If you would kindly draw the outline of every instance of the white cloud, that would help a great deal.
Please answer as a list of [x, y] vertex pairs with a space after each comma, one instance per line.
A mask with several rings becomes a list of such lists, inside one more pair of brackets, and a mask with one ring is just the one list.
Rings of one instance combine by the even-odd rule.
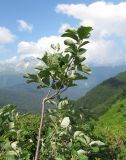
[[80, 20], [80, 24], [78, 25], [88, 25], [92, 26], [94, 30], [93, 31], [91, 37], [92, 43], [89, 44], [89, 50], [87, 56], [87, 58], [88, 62], [97, 65], [116, 65], [121, 64], [126, 62], [126, 54], [125, 50], [126, 50], [125, 44], [126, 40], [126, 11], [126, 2], [122, 2], [118, 4], [106, 3], [108, 2], [102, 1], [98, 1], [96, 2], [89, 4], [91, 5], [81, 4], [61, 4], [57, 5], [56, 10], [57, 11], [72, 17], [78, 20]]
[[10, 63], [14, 63], [18, 60], [17, 57], [18, 56], [14, 56], [10, 58], [5, 61], [5, 62]]
[[33, 42], [31, 42], [21, 41], [18, 45], [18, 53], [28, 55], [26, 54], [32, 55], [36, 55], [34, 54], [38, 55], [40, 52], [40, 50], [38, 46], [37, 47], [37, 43]]
[[[58, 11], [56, 12], [61, 12], [68, 15], [80, 20], [80, 23], [86, 25], [90, 25], [94, 27], [95, 32], [100, 33], [100, 35], [101, 37], [101, 33], [105, 32], [104, 33], [103, 35], [108, 34], [115, 34], [123, 37], [125, 32], [126, 32], [126, 26], [125, 28], [126, 22], [126, 2], [124, 2], [117, 4], [107, 3], [103, 1], [98, 1], [89, 5], [83, 4], [70, 4], [72, 5], [64, 4], [59, 4], [56, 9]], [[97, 36], [99, 36], [98, 34]]]
[[[91, 65], [91, 64], [99, 66], [115, 66], [121, 64], [123, 65], [126, 64], [126, 54], [125, 54], [120, 50], [115, 45], [112, 41], [108, 40], [108, 41], [103, 40], [99, 40], [97, 41], [93, 41], [89, 44], [87, 46], [88, 52], [87, 50], [86, 56], [87, 60], [86, 62]], [[113, 52], [113, 48], [115, 48], [114, 54]]]
[[18, 48], [17, 50], [19, 54], [26, 56], [31, 56], [38, 57], [42, 56], [45, 51], [51, 51], [50, 45], [53, 44], [55, 44], [60, 43], [61, 47], [62, 50], [64, 46], [63, 41], [64, 38], [57, 36], [51, 36], [49, 37], [44, 37], [40, 38], [37, 42], [30, 42], [22, 41], [18, 44]]
[[0, 27], [0, 45], [1, 45], [14, 42], [15, 40], [15, 35], [13, 35], [9, 29], [5, 27]]
[[63, 23], [59, 29], [59, 33], [61, 34], [64, 33], [65, 30], [72, 28], [69, 24], [65, 23], [64, 25]]
[[17, 37], [13, 34], [11, 32], [8, 28], [4, 27], [0, 27], [0, 54], [5, 54], [9, 53], [9, 51], [7, 47], [6, 48], [6, 44], [8, 44], [14, 42], [16, 38]]
[[21, 19], [17, 20], [17, 21], [19, 25], [19, 31], [22, 31], [20, 32], [25, 31], [32, 31], [33, 27], [33, 25], [28, 23], [25, 21]]

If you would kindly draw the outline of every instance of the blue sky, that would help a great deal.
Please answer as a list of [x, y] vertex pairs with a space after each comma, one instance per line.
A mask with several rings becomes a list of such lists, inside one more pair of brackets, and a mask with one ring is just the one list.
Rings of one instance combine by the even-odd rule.
[[[95, 55], [89, 56], [89, 63], [93, 63], [93, 58], [96, 58], [98, 56], [95, 53], [101, 49], [96, 45], [102, 45], [101, 51], [104, 49], [103, 53], [102, 62], [104, 57], [107, 62], [107, 56], [112, 55], [111, 59], [108, 63], [108, 65], [112, 65], [117, 63], [120, 64], [125, 62], [123, 61], [117, 61], [119, 52], [122, 56], [123, 54], [123, 59], [125, 59], [124, 51], [125, 47], [124, 44], [126, 40], [122, 32], [120, 34], [116, 34], [117, 30], [120, 26], [118, 23], [113, 17], [117, 19], [121, 19], [121, 25], [125, 23], [126, 17], [122, 15], [125, 14], [126, 6], [125, 1], [113, 0], [105, 1], [101, 1], [104, 3], [96, 3], [99, 1], [89, 0], [20, 0], [22, 1], [16, 0], [1, 0], [0, 9], [0, 21], [1, 33], [3, 28], [3, 27], [9, 30], [10, 34], [15, 35], [13, 42], [8, 42], [4, 43], [0, 41], [0, 59], [1, 63], [7, 61], [15, 56], [15, 61], [19, 61], [21, 55], [23, 55], [23, 51], [27, 51], [20, 48], [25, 44], [20, 42], [28, 42], [26, 43], [35, 49], [38, 45], [38, 41], [44, 37], [48, 38], [48, 40], [50, 36], [59, 36], [59, 29], [64, 25], [74, 27], [78, 27], [81, 23], [85, 25], [89, 23], [94, 25], [94, 32], [92, 37], [92, 44], [89, 50], [90, 52], [94, 52]], [[101, 8], [99, 6], [103, 7], [103, 12], [105, 8], [109, 10], [105, 13], [101, 12], [101, 18], [97, 13], [94, 17], [93, 12], [96, 6], [96, 13], [97, 11], [97, 7]], [[24, 21], [28, 26], [24, 29], [21, 29], [21, 25], [19, 22], [20, 20]], [[117, 52], [115, 56], [115, 60], [113, 63], [113, 54], [115, 47]], [[98, 63], [99, 59], [97, 59], [94, 65], [106, 65], [102, 63]], [[78, 4], [82, 4], [82, 10], [79, 11]], [[104, 17], [107, 24], [104, 28], [102, 25], [104, 22]], [[116, 27], [113, 32], [111, 27], [114, 23]], [[110, 16], [113, 21], [113, 23], [107, 14], [111, 9]], [[94, 7], [88, 7], [93, 4], [95, 4]], [[61, 6], [60, 6], [59, 4], [63, 4], [67, 6]], [[93, 43], [94, 39], [98, 44]], [[116, 12], [118, 13], [118, 17], [116, 17]], [[86, 5], [86, 13], [84, 11]], [[126, 31], [123, 27], [122, 31]], [[125, 2], [121, 5], [120, 4], [121, 2]], [[101, 37], [97, 35], [100, 33]], [[70, 5], [72, 3], [74, 7]], [[122, 14], [119, 14], [121, 10]], [[83, 18], [81, 14], [81, 13], [83, 13]], [[31, 27], [31, 30], [27, 27]], [[58, 5], [61, 7], [57, 8]], [[76, 11], [78, 15], [75, 14]], [[108, 31], [110, 27], [110, 32]], [[2, 37], [0, 33], [0, 38]], [[27, 50], [29, 51], [29, 47]], [[113, 4], [113, 6], [110, 5]]]
[[[34, 24], [34, 33], [31, 35], [27, 36], [26, 37], [24, 32], [24, 34], [20, 34], [20, 38], [24, 37], [22, 38], [30, 39], [34, 38], [35, 39], [40, 37], [38, 36], [41, 36], [53, 34], [57, 34], [57, 31], [60, 25], [67, 22], [76, 25], [77, 23], [74, 19], [66, 16], [62, 14], [57, 14], [55, 11], [57, 4], [65, 3], [63, 4], [69, 4], [73, 3], [74, 4], [83, 3], [90, 4], [97, 1], [93, 0], [20, 0], [22, 1], [16, 0], [1, 0], [0, 11], [0, 26], [5, 26], [9, 28], [15, 33], [17, 34], [17, 22], [16, 24], [17, 19], [23, 19], [27, 22]], [[122, 2], [119, 0], [115, 0], [111, 1], [106, 0], [106, 2], [111, 2], [115, 3]]]

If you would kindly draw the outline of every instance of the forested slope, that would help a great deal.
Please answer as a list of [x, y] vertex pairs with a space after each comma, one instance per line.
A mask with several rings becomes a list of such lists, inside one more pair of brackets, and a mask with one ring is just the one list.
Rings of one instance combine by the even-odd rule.
[[117, 101], [117, 99], [120, 99], [126, 96], [126, 72], [123, 72], [114, 77], [102, 82], [102, 83], [94, 88], [90, 91], [84, 96], [77, 100], [75, 103], [77, 107], [81, 106], [81, 107], [89, 109], [91, 111], [93, 111], [96, 116], [104, 114], [111, 106], [113, 103]]

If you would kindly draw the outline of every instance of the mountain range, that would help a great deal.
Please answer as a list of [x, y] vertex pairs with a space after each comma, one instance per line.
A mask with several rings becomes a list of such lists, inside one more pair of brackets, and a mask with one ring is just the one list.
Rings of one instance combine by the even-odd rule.
[[[17, 105], [18, 110], [26, 112], [36, 112], [40, 110], [41, 103], [42, 99], [46, 92], [46, 90], [37, 90], [35, 84], [26, 84], [24, 77], [23, 79], [23, 74], [15, 72], [6, 73], [1, 72], [0, 75], [0, 106], [2, 106], [8, 104], [13, 104]], [[92, 74], [88, 76], [88, 80], [76, 82], [78, 83], [78, 86], [73, 88], [68, 89], [64, 94], [64, 96], [68, 96], [69, 98], [73, 100], [77, 100], [79, 98], [83, 96], [90, 90], [97, 85], [102, 82], [102, 81], [114, 76], [120, 72], [125, 71], [126, 67], [126, 66], [118, 66], [114, 67], [91, 67], [92, 69]], [[79, 99], [78, 104], [80, 104]]]

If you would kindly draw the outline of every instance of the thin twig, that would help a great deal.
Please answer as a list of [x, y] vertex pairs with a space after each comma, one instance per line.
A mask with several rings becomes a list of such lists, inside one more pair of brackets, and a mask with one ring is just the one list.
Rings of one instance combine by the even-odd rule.
[[38, 138], [36, 150], [35, 156], [35, 160], [38, 160], [39, 154], [40, 142], [42, 138], [41, 139], [41, 134], [43, 123], [44, 115], [45, 103], [45, 99], [43, 99], [41, 112], [41, 116], [40, 125], [38, 133]]
[[45, 103], [47, 100], [50, 94], [50, 89], [47, 94], [46, 98], [43, 99], [41, 112], [41, 116], [40, 125], [38, 133], [38, 138], [36, 150], [35, 156], [35, 160], [38, 160], [39, 154], [40, 142], [42, 138], [41, 135], [43, 124], [44, 117]]

